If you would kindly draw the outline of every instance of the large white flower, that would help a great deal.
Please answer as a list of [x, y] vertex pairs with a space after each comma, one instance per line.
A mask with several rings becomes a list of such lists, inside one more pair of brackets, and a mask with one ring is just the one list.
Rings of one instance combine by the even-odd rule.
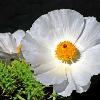
[[13, 33], [14, 34], [8, 33], [0, 33], [0, 51], [10, 54], [16, 53], [19, 54], [20, 53], [21, 45], [20, 43], [22, 39], [25, 35], [25, 32], [23, 30], [19, 30]]
[[61, 95], [64, 96], [68, 96], [73, 92], [71, 91], [75, 90], [80, 93], [84, 92], [89, 88], [91, 76], [96, 75], [100, 72], [100, 23], [98, 23], [94, 17], [84, 17], [79, 13], [73, 10], [65, 9], [60, 9], [62, 10], [57, 10], [50, 12], [47, 14], [43, 15], [36, 20], [33, 24], [31, 28], [27, 32], [22, 42], [23, 47], [22, 48], [22, 52], [25, 59], [28, 62], [32, 65], [31, 67], [34, 71], [36, 75], [36, 78], [42, 83], [46, 85], [53, 85], [54, 89]]

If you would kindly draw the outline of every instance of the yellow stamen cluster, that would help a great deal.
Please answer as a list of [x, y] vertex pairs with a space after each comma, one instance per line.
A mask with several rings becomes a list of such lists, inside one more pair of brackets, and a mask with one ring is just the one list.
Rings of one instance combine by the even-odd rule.
[[67, 62], [67, 63], [71, 62], [77, 58], [78, 52], [77, 48], [70, 42], [68, 41], [62, 41], [64, 42], [60, 42], [57, 46], [56, 51], [55, 49], [56, 56], [59, 60], [63, 60], [61, 61], [65, 63]]
[[16, 50], [17, 54], [20, 54], [21, 52], [22, 45], [21, 44], [17, 46]]

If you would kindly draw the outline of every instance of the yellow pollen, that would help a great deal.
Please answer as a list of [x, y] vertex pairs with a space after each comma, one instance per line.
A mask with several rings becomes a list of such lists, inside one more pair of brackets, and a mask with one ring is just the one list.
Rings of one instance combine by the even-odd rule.
[[17, 46], [16, 50], [17, 54], [20, 54], [22, 46], [21, 44]]
[[60, 60], [62, 60], [62, 62], [67, 63], [65, 62], [69, 63], [76, 59], [78, 54], [78, 50], [77, 49], [74, 45], [75, 44], [70, 43], [72, 42], [66, 41], [62, 41], [64, 42], [60, 42], [57, 46], [56, 50], [55, 51], [56, 55], [55, 53], [56, 57]]

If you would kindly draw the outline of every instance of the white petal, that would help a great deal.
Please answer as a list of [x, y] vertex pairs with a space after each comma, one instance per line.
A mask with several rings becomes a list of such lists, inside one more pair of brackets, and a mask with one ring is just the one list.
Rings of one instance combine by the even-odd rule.
[[64, 80], [63, 82], [59, 84], [55, 84], [53, 85], [53, 89], [58, 93], [59, 93], [65, 90], [69, 83], [68, 80]]
[[91, 48], [84, 52], [84, 64], [87, 65], [89, 66], [87, 67], [88, 66], [83, 67], [85, 70], [89, 71], [92, 75], [96, 75], [100, 73], [100, 44], [97, 45]]
[[38, 75], [49, 71], [55, 68], [54, 65], [56, 63], [52, 62], [47, 62], [47, 63], [40, 65], [34, 68], [34, 71], [36, 75]]
[[[69, 88], [67, 87], [69, 84], [70, 83], [66, 80], [62, 82], [63, 83], [53, 85], [53, 88], [58, 94], [66, 97], [71, 95], [71, 91], [70, 92], [70, 93], [65, 91], [66, 88], [69, 89], [71, 88], [71, 85]], [[77, 91], [75, 92], [81, 93], [85, 92], [89, 89], [90, 85], [90, 83], [87, 84], [89, 85], [84, 86], [80, 86], [74, 83], [75, 87], [75, 88], [72, 89], [72, 91], [75, 90]]]
[[[65, 79], [66, 81], [66, 78], [65, 67], [61, 65], [54, 64], [51, 66], [55, 67], [51, 69], [53, 70], [50, 70], [38, 75], [36, 75], [36, 79], [38, 80], [45, 85], [49, 85], [58, 84], [64, 81]], [[49, 63], [47, 66], [48, 67], [50, 67]], [[45, 67], [45, 66], [44, 65], [44, 67]]]
[[0, 47], [2, 48], [3, 52], [10, 53], [16, 53], [16, 42], [14, 38], [12, 37], [11, 33], [0, 33]]
[[[83, 57], [87, 57], [86, 60], [87, 60], [89, 61], [85, 63], [87, 63], [90, 62], [88, 63], [96, 64], [100, 64], [99, 60], [100, 62], [100, 44], [97, 45], [85, 51], [84, 54], [85, 56]], [[86, 55], [87, 55], [88, 56], [86, 56]], [[91, 58], [88, 58], [89, 57]], [[85, 60], [86, 59], [84, 59], [84, 60]]]
[[100, 43], [100, 23], [96, 21], [97, 20], [93, 17], [86, 17], [86, 23], [85, 28], [81, 36], [77, 42], [76, 44], [79, 48], [80, 47], [81, 50], [84, 51], [89, 48], [92, 47], [97, 44]]
[[[72, 76], [75, 81], [76, 84], [80, 86], [84, 86], [88, 84], [90, 81], [91, 77], [91, 73], [90, 73], [82, 68], [84, 65], [85, 64], [81, 65], [78, 65], [77, 63], [77, 66], [73, 65], [75, 66], [71, 66], [74, 68], [71, 68]], [[87, 67], [88, 67], [88, 66], [87, 65]], [[80, 67], [80, 68], [79, 69], [79, 67]]]
[[34, 65], [39, 65], [50, 61], [49, 56], [50, 58], [50, 54], [48, 54], [48, 51], [46, 47], [44, 46], [46, 45], [41, 45], [41, 41], [39, 44], [36, 40], [34, 40], [27, 32], [23, 40], [22, 41], [22, 51], [23, 55], [27, 62], [28, 62]]
[[68, 67], [66, 71], [69, 84], [67, 85], [66, 86], [65, 90], [61, 92], [57, 93], [60, 95], [64, 96], [65, 97], [70, 96], [73, 90], [76, 90], [75, 83], [72, 77], [71, 72], [69, 68]]
[[76, 91], [79, 93], [85, 92], [89, 89], [90, 85], [91, 82], [90, 81], [87, 85], [83, 86], [76, 85], [78, 86], [77, 87]]
[[16, 40], [17, 46], [18, 46], [25, 35], [25, 32], [22, 30], [18, 30], [12, 34], [13, 36]]
[[73, 78], [72, 73], [70, 69], [71, 68], [67, 68], [67, 70], [66, 71], [68, 80], [64, 80], [62, 83], [58, 84], [54, 84], [53, 87], [56, 92], [60, 95], [64, 96], [65, 97], [70, 96], [73, 91], [74, 90], [75, 90], [79, 93], [85, 92], [89, 89], [90, 85], [90, 83], [88, 83], [88, 84], [84, 86], [79, 86], [81, 85], [76, 84], [76, 82]]
[[96, 75], [100, 73], [100, 44], [98, 45], [97, 45], [91, 48], [84, 52], [81, 56], [80, 61], [78, 61], [78, 62], [71, 65], [71, 69], [72, 75], [76, 83], [77, 84], [81, 86], [87, 85], [90, 81], [91, 77], [94, 75]]
[[50, 42], [54, 41], [53, 42], [57, 40], [58, 39], [64, 39], [69, 40], [73, 42], [75, 42], [80, 35], [84, 26], [84, 19], [82, 15], [77, 12], [73, 10], [66, 9], [62, 9], [60, 10], [56, 10], [52, 11], [47, 14], [43, 15], [36, 20], [33, 24], [29, 32], [29, 29], [28, 32], [33, 36], [31, 37], [38, 38], [36, 37], [40, 38], [40, 37], [46, 40], [48, 41], [46, 42]]
[[9, 51], [2, 42], [0, 39], [0, 51], [2, 51], [8, 53], [9, 53]]

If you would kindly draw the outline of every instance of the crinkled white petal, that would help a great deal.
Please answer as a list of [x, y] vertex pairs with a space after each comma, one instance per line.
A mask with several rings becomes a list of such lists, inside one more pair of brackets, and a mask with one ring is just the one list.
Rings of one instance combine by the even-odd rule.
[[12, 35], [10, 34], [12, 33], [0, 33], [0, 47], [1, 49], [0, 50], [4, 52], [12, 54], [12, 53], [16, 53], [16, 42]]
[[84, 52], [84, 57], [83, 55], [84, 63], [82, 64], [88, 65], [83, 67], [83, 68], [88, 71], [93, 75], [96, 75], [100, 73], [100, 44], [97, 45], [89, 49]]
[[[46, 85], [50, 85], [57, 84], [58, 82], [58, 84], [62, 82], [67, 79], [65, 71], [65, 67], [61, 65], [57, 65], [56, 63], [53, 63], [52, 66], [55, 67], [43, 73], [36, 75], [36, 79], [40, 81], [42, 83]], [[47, 66], [48, 67], [50, 67], [51, 63], [49, 66], [49, 62]], [[44, 67], [45, 67], [45, 66], [44, 65]], [[37, 72], [38, 74], [38, 71]]]
[[88, 83], [88, 84], [84, 86], [80, 86], [76, 84], [76, 90], [78, 93], [82, 93], [87, 91], [89, 89], [91, 82]]
[[85, 28], [81, 36], [77, 42], [76, 44], [80, 49], [81, 51], [85, 51], [85, 50], [94, 46], [95, 45], [100, 43], [100, 23], [96, 21], [96, 18], [92, 17], [87, 17], [85, 18], [86, 22]]
[[56, 10], [52, 11], [47, 14], [43, 15], [36, 20], [33, 24], [31, 28], [27, 32], [31, 34], [32, 37], [37, 39], [38, 37], [39, 39], [42, 38], [47, 42], [51, 42], [50, 43], [57, 41], [55, 40], [66, 40], [70, 41], [74, 43], [77, 40], [81, 33], [84, 27], [84, 17], [79, 13], [73, 10], [67, 9], [62, 9], [60, 10]]
[[67, 80], [64, 80], [62, 83], [58, 84], [54, 84], [53, 87], [56, 92], [60, 95], [64, 96], [65, 97], [70, 96], [73, 91], [74, 90], [75, 90], [79, 93], [85, 92], [89, 89], [90, 85], [91, 82], [90, 81], [87, 85], [81, 86], [78, 84], [76, 84], [76, 82], [73, 77], [72, 74], [74, 72], [71, 72], [70, 67], [69, 68], [68, 67], [66, 71], [67, 75]]
[[40, 65], [35, 67], [34, 70], [35, 74], [37, 75], [42, 74], [51, 70], [55, 68], [54, 65], [55, 64], [54, 61], [50, 61], [52, 62], [48, 62], [44, 64], [42, 64]]
[[83, 86], [87, 85], [90, 81], [91, 77], [94, 75], [96, 75], [100, 73], [100, 44], [98, 45], [97, 45], [91, 48], [84, 52], [81, 56], [80, 61], [78, 61], [78, 62], [71, 65], [71, 70], [74, 81], [75, 79], [76, 84], [81, 85], [79, 86]]
[[[53, 85], [53, 88], [59, 95], [65, 96], [65, 97], [70, 96], [73, 91], [73, 90], [76, 90], [76, 92], [78, 92], [78, 93], [83, 93], [83, 92], [86, 92], [89, 88], [90, 87], [90, 83], [88, 83], [87, 85], [84, 86], [80, 86], [75, 83], [73, 83], [73, 87], [72, 87], [72, 85], [70, 85], [71, 83], [68, 82], [68, 80], [64, 80], [62, 83], [59, 84], [55, 84]], [[66, 89], [70, 89], [70, 91], [69, 90], [67, 92]], [[73, 88], [73, 87], [75, 87]]]
[[[90, 79], [91, 79], [91, 73], [85, 70], [83, 68], [79, 68], [79, 67], [83, 67], [85, 65], [83, 64], [82, 66], [81, 64], [79, 65], [78, 64], [76, 66], [74, 65], [74, 66], [72, 66], [73, 68], [71, 68], [71, 71], [72, 71], [72, 77], [73, 77], [73, 79], [75, 80], [76, 84], [80, 85], [81, 86], [87, 85], [90, 82]], [[86, 65], [85, 66], [86, 66]], [[87, 67], [88, 67], [88, 66]]]
[[21, 40], [22, 40], [25, 35], [25, 32], [22, 30], [18, 30], [12, 34], [13, 36], [16, 40], [17, 46], [20, 45]]
[[41, 44], [41, 42], [38, 43], [38, 41], [34, 40], [27, 32], [24, 38], [21, 43], [22, 45], [22, 53], [26, 61], [27, 62], [28, 62], [34, 66], [31, 67], [35, 66], [39, 66], [38, 65], [46, 63], [50, 61], [51, 60], [50, 56], [52, 55], [48, 54], [48, 50], [45, 44]]
[[9, 51], [2, 42], [0, 39], [0, 51], [2, 51], [8, 53], [9, 53]]
[[61, 92], [65, 91], [65, 90], [69, 83], [68, 80], [69, 79], [65, 80], [61, 83], [59, 84], [55, 84], [54, 83], [53, 88], [57, 93], [61, 93]]
[[[60, 95], [64, 96], [65, 97], [70, 96], [73, 90], [76, 90], [75, 83], [72, 77], [70, 68], [67, 67], [66, 71], [68, 80], [68, 84], [65, 89], [64, 91], [57, 93]], [[56, 89], [56, 91], [57, 91], [57, 90]]]

